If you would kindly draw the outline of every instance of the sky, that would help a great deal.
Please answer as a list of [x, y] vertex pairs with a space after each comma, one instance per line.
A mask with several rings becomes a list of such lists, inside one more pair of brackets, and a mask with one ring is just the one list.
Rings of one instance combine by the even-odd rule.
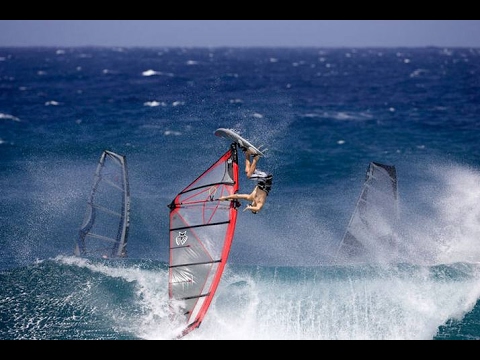
[[41, 46], [64, 47], [91, 46], [141, 47], [313, 47], [424, 47], [428, 46], [443, 47], [480, 47], [480, 20], [0, 20], [0, 47], [17, 46]]

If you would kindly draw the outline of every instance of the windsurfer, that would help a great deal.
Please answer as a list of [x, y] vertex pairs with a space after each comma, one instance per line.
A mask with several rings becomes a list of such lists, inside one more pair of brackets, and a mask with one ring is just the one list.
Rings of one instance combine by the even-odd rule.
[[249, 210], [254, 214], [257, 214], [263, 207], [265, 205], [266, 199], [271, 189], [273, 175], [257, 169], [257, 164], [260, 157], [258, 154], [253, 153], [248, 149], [242, 149], [245, 154], [245, 172], [247, 177], [252, 180], [256, 181], [256, 185], [253, 191], [249, 194], [234, 194], [220, 197], [219, 200], [223, 201], [235, 199], [239, 199], [251, 201], [251, 204], [247, 205], [244, 211]]

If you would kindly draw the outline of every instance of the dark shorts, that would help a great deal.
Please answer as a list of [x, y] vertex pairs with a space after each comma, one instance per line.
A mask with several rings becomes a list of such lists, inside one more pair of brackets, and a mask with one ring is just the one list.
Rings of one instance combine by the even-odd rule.
[[264, 178], [259, 178], [257, 181], [257, 186], [262, 190], [268, 195], [270, 191], [272, 186], [272, 181], [273, 177], [274, 176], [270, 175]]

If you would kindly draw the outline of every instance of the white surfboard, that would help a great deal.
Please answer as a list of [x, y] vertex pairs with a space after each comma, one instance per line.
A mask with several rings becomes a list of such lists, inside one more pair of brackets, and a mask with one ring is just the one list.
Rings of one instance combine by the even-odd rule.
[[213, 133], [217, 136], [225, 138], [230, 140], [236, 143], [241, 147], [245, 147], [249, 149], [251, 153], [257, 154], [260, 156], [264, 156], [264, 153], [252, 144], [247, 140], [245, 139], [236, 132], [230, 129], [223, 128], [219, 128]]

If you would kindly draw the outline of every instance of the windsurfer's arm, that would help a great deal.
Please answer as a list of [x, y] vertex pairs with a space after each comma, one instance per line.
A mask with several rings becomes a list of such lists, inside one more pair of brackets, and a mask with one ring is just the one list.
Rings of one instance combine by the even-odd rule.
[[254, 205], [250, 204], [246, 206], [246, 209], [245, 207], [244, 211], [246, 210], [250, 210], [256, 212], [257, 212], [263, 207], [263, 203], [257, 203]]
[[223, 201], [236, 199], [251, 200], [251, 194], [230, 194], [232, 195], [224, 196], [221, 197], [217, 200]]

